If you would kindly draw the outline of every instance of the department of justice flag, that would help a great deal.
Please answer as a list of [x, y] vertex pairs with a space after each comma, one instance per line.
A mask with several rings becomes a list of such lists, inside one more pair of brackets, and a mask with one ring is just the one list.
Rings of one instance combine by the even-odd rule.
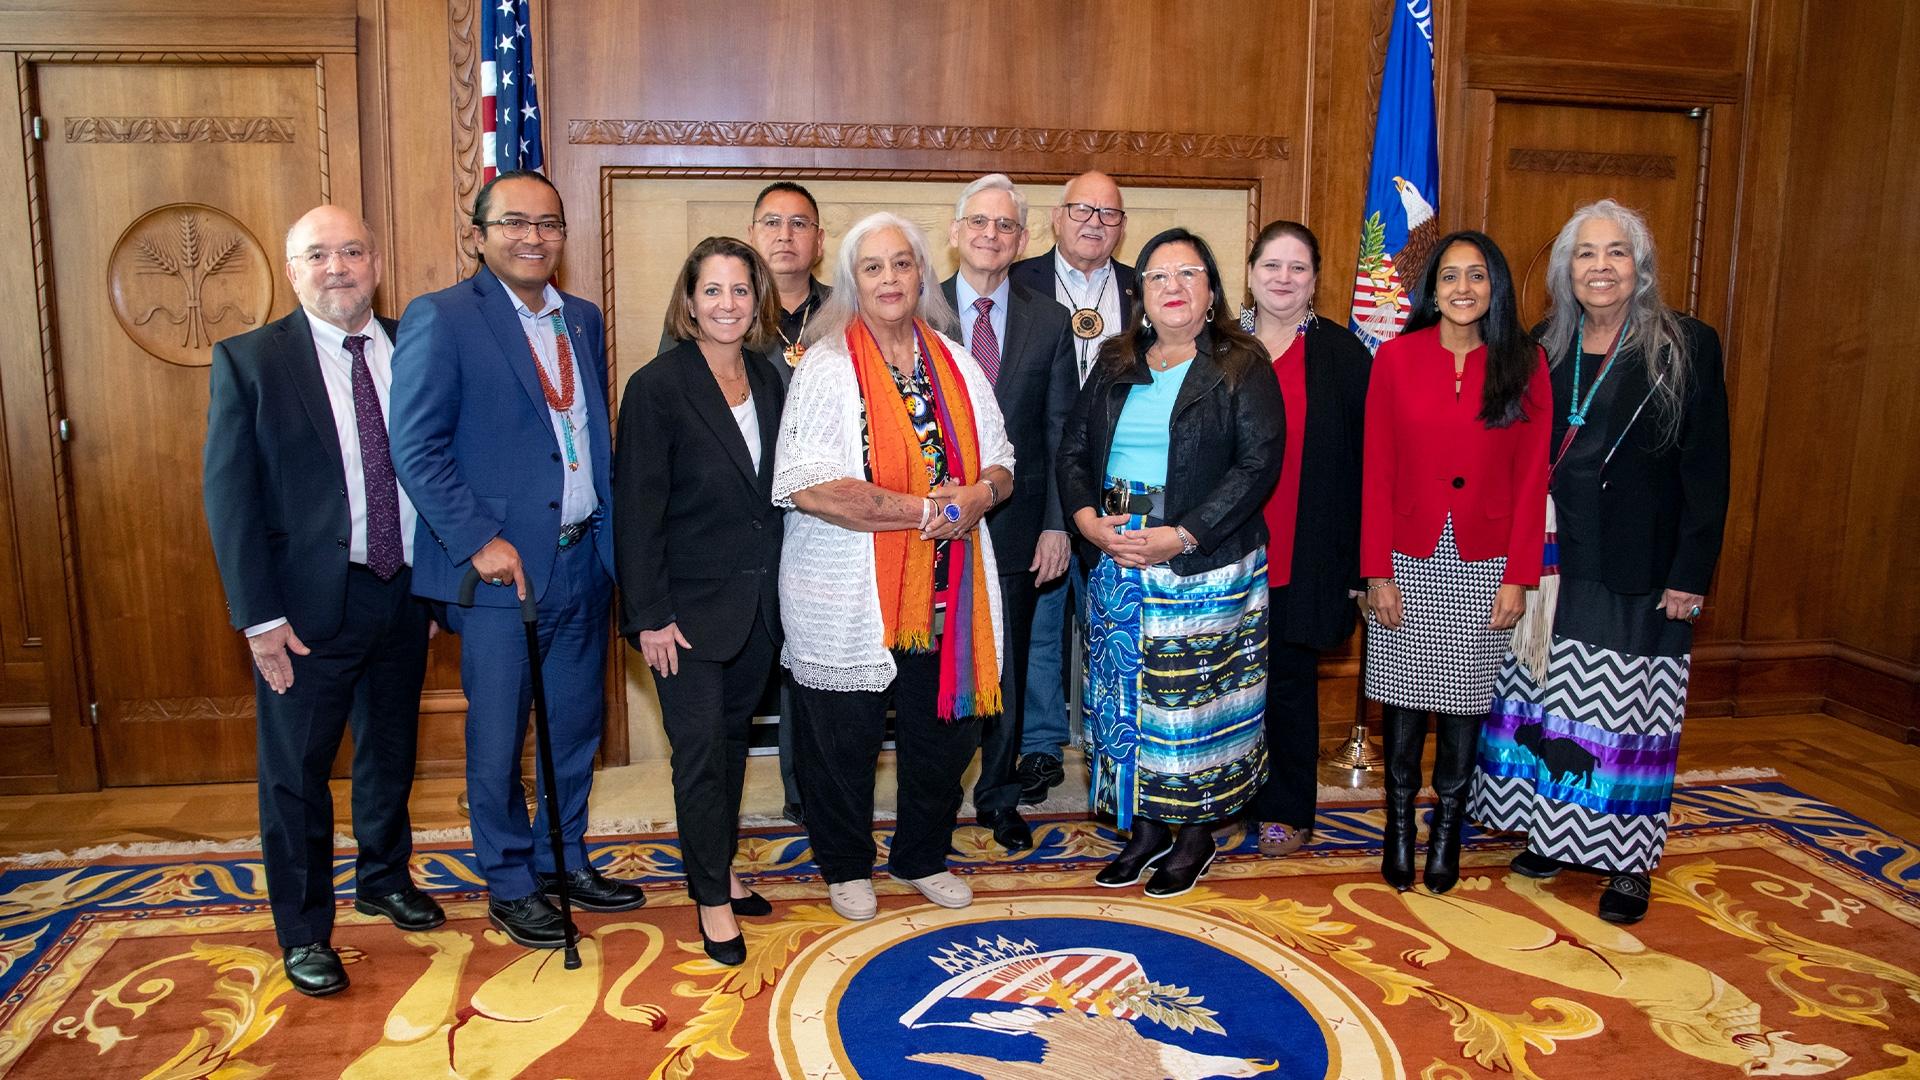
[[1400, 332], [1411, 310], [1411, 292], [1440, 233], [1436, 215], [1438, 166], [1435, 105], [1432, 0], [1396, 0], [1381, 88], [1350, 325], [1371, 350]]
[[542, 169], [544, 162], [530, 31], [530, 0], [484, 0], [481, 21], [481, 58], [483, 182], [493, 179], [498, 173], [518, 169]]

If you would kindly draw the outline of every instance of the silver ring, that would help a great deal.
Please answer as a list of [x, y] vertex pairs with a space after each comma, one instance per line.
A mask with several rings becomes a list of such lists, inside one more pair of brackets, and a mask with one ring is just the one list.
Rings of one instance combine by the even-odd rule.
[[956, 504], [950, 502], [943, 507], [942, 514], [949, 522], [958, 522], [962, 516], [962, 512]]
[[1700, 607], [1696, 606], [1691, 609], [1691, 614], [1693, 617], [1697, 617], [1701, 614], [1702, 610]]
[[495, 586], [502, 586], [504, 583], [502, 579], [498, 577], [491, 578], [491, 584]]

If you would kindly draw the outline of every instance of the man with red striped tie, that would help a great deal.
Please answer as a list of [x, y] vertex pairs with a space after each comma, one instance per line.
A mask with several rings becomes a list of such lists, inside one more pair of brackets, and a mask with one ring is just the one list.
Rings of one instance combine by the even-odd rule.
[[1032, 846], [1031, 832], [1017, 810], [1021, 787], [1017, 776], [1028, 651], [1038, 586], [1065, 573], [1069, 552], [1054, 472], [1055, 450], [1079, 384], [1067, 310], [1052, 298], [1010, 281], [1008, 271], [1027, 245], [1027, 200], [1006, 175], [990, 174], [970, 183], [958, 200], [950, 238], [960, 257], [960, 272], [941, 285], [960, 318], [960, 339], [992, 382], [1020, 468], [1012, 495], [986, 517], [999, 565], [1007, 636], [1002, 685], [1005, 712], [987, 720], [982, 736], [982, 766], [973, 794], [977, 818], [1009, 852]]

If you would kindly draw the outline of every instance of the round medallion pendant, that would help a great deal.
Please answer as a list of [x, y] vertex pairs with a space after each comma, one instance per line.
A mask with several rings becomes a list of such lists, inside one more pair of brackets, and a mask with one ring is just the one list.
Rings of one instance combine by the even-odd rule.
[[1072, 313], [1071, 324], [1075, 335], [1084, 340], [1091, 340], [1100, 336], [1104, 328], [1104, 319], [1096, 309], [1088, 308], [1079, 308]]

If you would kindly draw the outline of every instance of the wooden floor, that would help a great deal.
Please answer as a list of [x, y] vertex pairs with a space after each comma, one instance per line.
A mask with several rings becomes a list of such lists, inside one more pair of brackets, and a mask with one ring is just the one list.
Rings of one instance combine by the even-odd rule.
[[[1796, 789], [1858, 815], [1911, 842], [1920, 843], [1920, 747], [1906, 746], [1825, 715], [1753, 718], [1702, 718], [1688, 721], [1680, 761], [1681, 771], [1747, 766], [1773, 768]], [[108, 843], [219, 841], [257, 836], [256, 792], [252, 784], [107, 789], [99, 793], [0, 797], [0, 856], [77, 848]], [[595, 794], [596, 816], [601, 803], [620, 806], [622, 813], [671, 817], [670, 801], [665, 801], [664, 763], [647, 763], [599, 773]], [[414, 828], [422, 830], [452, 828], [466, 824], [455, 803], [464, 783], [456, 778], [417, 781], [411, 801]], [[778, 791], [771, 757], [752, 759], [760, 782], [750, 783], [744, 810], [772, 815], [778, 811]], [[334, 782], [340, 830], [350, 832], [346, 781]]]

